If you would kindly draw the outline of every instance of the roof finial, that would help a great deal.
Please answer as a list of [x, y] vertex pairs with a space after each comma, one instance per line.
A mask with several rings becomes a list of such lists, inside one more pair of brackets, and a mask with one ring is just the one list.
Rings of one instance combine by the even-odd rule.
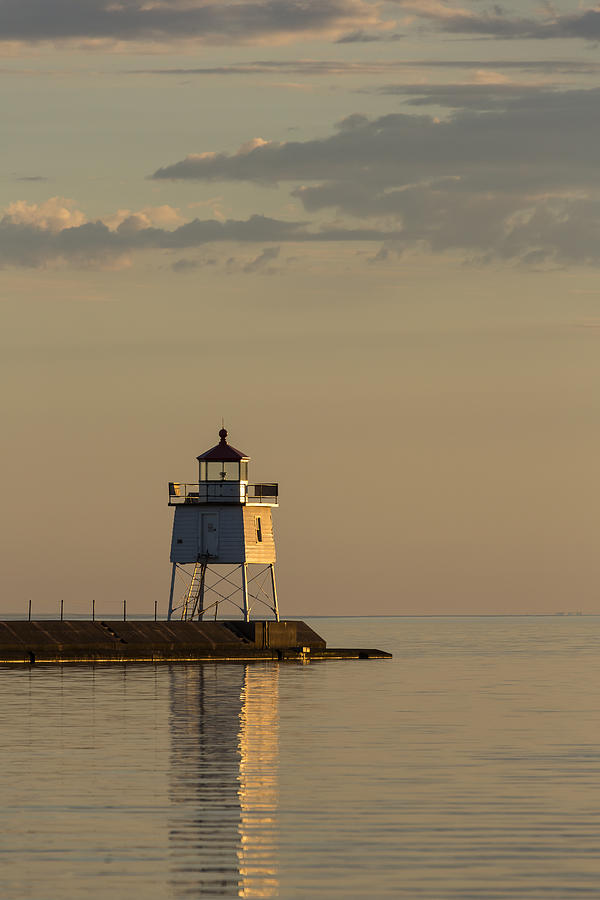
[[224, 426], [224, 419], [222, 416], [222, 423], [221, 428], [219, 432], [220, 442], [222, 444], [227, 444], [226, 440], [228, 433]]

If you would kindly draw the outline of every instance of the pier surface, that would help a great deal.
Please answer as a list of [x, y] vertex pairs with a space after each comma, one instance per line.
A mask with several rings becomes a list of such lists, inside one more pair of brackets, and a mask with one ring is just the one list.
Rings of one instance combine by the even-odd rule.
[[392, 654], [374, 649], [328, 648], [324, 639], [302, 621], [182, 621], [120, 621], [40, 620], [32, 621], [0, 621], [0, 664], [131, 662], [221, 661], [358, 659], [389, 658]]

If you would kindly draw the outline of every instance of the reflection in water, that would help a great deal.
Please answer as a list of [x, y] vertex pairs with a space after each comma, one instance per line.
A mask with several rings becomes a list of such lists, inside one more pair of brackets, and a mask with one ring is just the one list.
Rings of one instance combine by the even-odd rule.
[[244, 667], [209, 665], [172, 667], [170, 673], [171, 711], [170, 723], [171, 743], [170, 791], [172, 810], [169, 832], [172, 864], [171, 888], [175, 897], [274, 897], [278, 891], [275, 856], [276, 846], [278, 706], [278, 666], [257, 664]]
[[239, 740], [240, 754], [239, 793], [241, 806], [239, 864], [239, 897], [275, 897], [279, 891], [276, 864], [276, 818], [278, 795], [277, 769], [278, 759], [278, 666], [246, 666], [242, 700], [241, 722]]

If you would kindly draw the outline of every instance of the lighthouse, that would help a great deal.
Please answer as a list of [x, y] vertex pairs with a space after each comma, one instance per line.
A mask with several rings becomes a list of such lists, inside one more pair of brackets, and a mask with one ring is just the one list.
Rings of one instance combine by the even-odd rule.
[[223, 427], [219, 432], [219, 443], [197, 457], [199, 468], [198, 482], [191, 484], [169, 482], [169, 506], [175, 507], [170, 558], [172, 566], [168, 619], [200, 620], [208, 616], [216, 618], [220, 612], [234, 606], [240, 611], [245, 621], [249, 621], [253, 608], [266, 609], [279, 621], [275, 571], [276, 555], [271, 510], [278, 506], [278, 485], [273, 483], [250, 484], [248, 474], [250, 457], [229, 444], [227, 430]]

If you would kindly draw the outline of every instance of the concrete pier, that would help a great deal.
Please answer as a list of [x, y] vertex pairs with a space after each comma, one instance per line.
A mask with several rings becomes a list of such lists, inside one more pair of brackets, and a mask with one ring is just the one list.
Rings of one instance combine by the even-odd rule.
[[376, 649], [328, 648], [324, 639], [302, 621], [176, 621], [98, 621], [48, 620], [26, 621], [0, 621], [0, 664], [140, 662], [176, 662], [278, 660], [305, 660], [390, 658], [391, 654]]

